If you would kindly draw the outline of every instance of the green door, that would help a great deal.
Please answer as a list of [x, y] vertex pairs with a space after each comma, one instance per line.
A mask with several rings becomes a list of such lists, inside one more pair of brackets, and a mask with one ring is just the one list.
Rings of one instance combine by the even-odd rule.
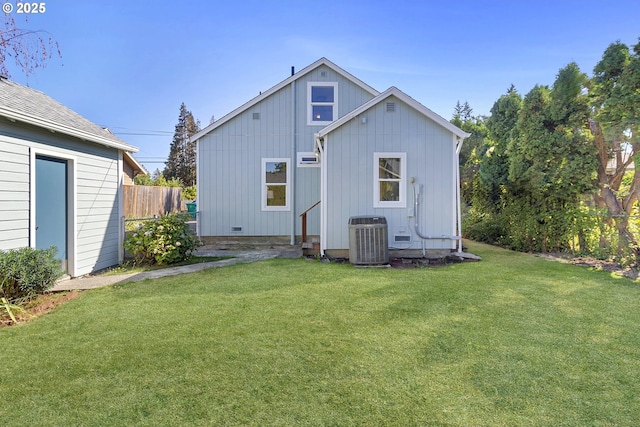
[[67, 271], [68, 221], [68, 164], [66, 160], [37, 155], [36, 160], [35, 192], [36, 248], [41, 249], [48, 248], [53, 245], [57, 248], [56, 258], [60, 259], [63, 269]]

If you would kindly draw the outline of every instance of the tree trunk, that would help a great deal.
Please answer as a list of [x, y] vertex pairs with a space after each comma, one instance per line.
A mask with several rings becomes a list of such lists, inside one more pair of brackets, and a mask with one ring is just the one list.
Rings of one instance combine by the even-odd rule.
[[[598, 155], [598, 166], [597, 175], [600, 192], [594, 198], [598, 204], [606, 207], [610, 217], [612, 219], [618, 233], [618, 255], [622, 256], [627, 250], [635, 257], [635, 264], [640, 263], [640, 249], [634, 236], [628, 228], [629, 217], [634, 205], [638, 200], [638, 194], [640, 190], [640, 162], [636, 162], [635, 167], [636, 172], [631, 186], [627, 195], [619, 199], [618, 194], [627, 167], [630, 163], [640, 145], [636, 143], [632, 144], [633, 149], [627, 162], [623, 161], [621, 153], [621, 141], [615, 140], [610, 145], [606, 139], [598, 122], [591, 121], [590, 125]], [[611, 174], [607, 174], [606, 168], [611, 154], [616, 158], [616, 170]], [[601, 234], [601, 244], [604, 243]]]

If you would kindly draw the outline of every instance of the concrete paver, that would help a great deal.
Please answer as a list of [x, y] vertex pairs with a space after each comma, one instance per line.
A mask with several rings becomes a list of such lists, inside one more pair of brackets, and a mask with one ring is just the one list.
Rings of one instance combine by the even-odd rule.
[[275, 258], [298, 258], [302, 256], [302, 252], [300, 248], [293, 246], [281, 246], [262, 249], [244, 250], [225, 250], [201, 248], [197, 252], [197, 256], [233, 256], [233, 258], [218, 261], [173, 267], [138, 273], [131, 273], [115, 275], [102, 275], [88, 276], [59, 281], [52, 289], [52, 291], [87, 290], [120, 283], [133, 282], [144, 280], [189, 273], [198, 271], [241, 263], [246, 263]]

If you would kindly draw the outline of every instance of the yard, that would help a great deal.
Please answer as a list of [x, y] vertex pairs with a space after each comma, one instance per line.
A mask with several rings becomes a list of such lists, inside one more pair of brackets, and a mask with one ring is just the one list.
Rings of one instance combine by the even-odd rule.
[[3, 344], [0, 387], [3, 398], [0, 415], [4, 425], [248, 425], [253, 426], [334, 425], [539, 426], [558, 425], [638, 426], [640, 417], [640, 284], [605, 273], [478, 244], [470, 244], [470, 250], [483, 257], [483, 262], [419, 269], [359, 269], [347, 264], [328, 264], [304, 260], [275, 260], [233, 266], [90, 291], [38, 319], [17, 327], [0, 329]]

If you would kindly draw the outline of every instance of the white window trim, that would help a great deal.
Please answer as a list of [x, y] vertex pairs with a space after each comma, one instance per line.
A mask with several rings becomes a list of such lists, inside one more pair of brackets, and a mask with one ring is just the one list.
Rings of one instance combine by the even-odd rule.
[[[373, 208], [406, 208], [406, 191], [407, 175], [406, 171], [407, 161], [407, 157], [406, 152], [375, 152], [373, 156]], [[401, 178], [399, 181], [399, 201], [381, 201], [380, 198], [379, 184], [380, 180], [379, 175], [379, 158], [399, 158], [401, 161]]]
[[[291, 160], [288, 158], [262, 158], [261, 171], [261, 186], [260, 190], [261, 194], [261, 207], [262, 211], [290, 211], [291, 195]], [[286, 206], [267, 206], [266, 175], [266, 167], [267, 163], [286, 163], [286, 186], [285, 194], [286, 200]]]
[[[337, 119], [338, 109], [338, 82], [307, 82], [307, 124], [313, 126], [324, 126], [331, 123]], [[317, 86], [334, 87], [334, 102], [329, 103], [317, 102], [312, 102], [312, 87], [319, 87]], [[313, 121], [313, 105], [326, 106], [333, 106], [333, 121]]]

